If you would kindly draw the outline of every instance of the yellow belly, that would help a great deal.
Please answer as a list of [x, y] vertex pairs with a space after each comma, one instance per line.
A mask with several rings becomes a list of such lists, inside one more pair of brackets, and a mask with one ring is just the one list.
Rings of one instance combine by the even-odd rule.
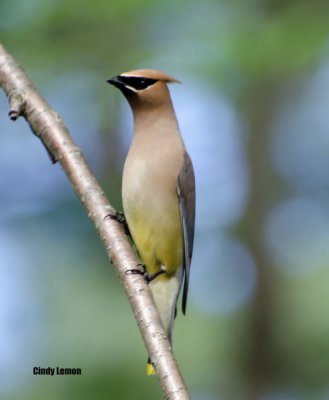
[[162, 264], [166, 268], [166, 274], [170, 275], [176, 272], [178, 268], [182, 266], [183, 258], [182, 237], [182, 233], [178, 202], [178, 198], [177, 201], [173, 201], [163, 208], [151, 210], [145, 206], [139, 207], [138, 203], [126, 205], [125, 213], [131, 234], [142, 261], [146, 266], [148, 272], [152, 274], [158, 271]]

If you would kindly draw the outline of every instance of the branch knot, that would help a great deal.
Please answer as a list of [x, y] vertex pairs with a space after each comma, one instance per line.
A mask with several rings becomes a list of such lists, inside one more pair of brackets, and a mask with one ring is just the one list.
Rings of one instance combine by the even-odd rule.
[[24, 113], [25, 105], [25, 100], [23, 95], [19, 92], [15, 90], [10, 94], [9, 99], [10, 110], [8, 114], [11, 120], [15, 121], [16, 119]]

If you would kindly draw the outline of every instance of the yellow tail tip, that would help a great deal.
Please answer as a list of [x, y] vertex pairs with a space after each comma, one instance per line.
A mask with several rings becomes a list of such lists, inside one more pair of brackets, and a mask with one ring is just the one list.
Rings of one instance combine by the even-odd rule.
[[152, 364], [148, 362], [146, 366], [146, 373], [148, 376], [153, 375], [157, 374], [156, 373], [154, 368]]

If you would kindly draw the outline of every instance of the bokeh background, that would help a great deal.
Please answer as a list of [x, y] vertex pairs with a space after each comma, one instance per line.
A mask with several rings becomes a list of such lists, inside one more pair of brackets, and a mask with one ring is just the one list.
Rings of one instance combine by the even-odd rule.
[[[59, 112], [114, 206], [121, 210], [120, 189], [121, 173], [132, 131], [130, 110], [119, 92], [105, 82], [109, 78], [132, 68], [149, 67], [161, 69], [180, 79], [184, 85], [171, 85], [171, 92], [183, 135], [195, 167], [197, 187], [197, 228], [187, 317], [178, 316], [175, 328], [174, 351], [194, 400], [280, 400], [329, 399], [329, 2], [319, 0], [208, 0], [198, 1], [102, 0], [86, 1], [0, 0], [0, 40], [19, 61], [44, 97]], [[157, 380], [145, 376], [146, 353], [122, 289], [91, 224], [58, 165], [52, 166], [41, 143], [32, 135], [23, 118], [14, 123], [7, 119], [8, 106], [4, 93], [0, 94], [0, 398], [12, 400], [67, 399], [161, 399], [162, 395]], [[33, 366], [81, 367], [83, 376], [69, 377], [33, 376]]]

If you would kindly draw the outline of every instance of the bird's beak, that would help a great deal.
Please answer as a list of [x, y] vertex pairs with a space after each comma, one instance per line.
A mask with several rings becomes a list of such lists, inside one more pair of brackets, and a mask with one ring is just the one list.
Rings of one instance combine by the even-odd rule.
[[113, 85], [118, 88], [122, 88], [126, 85], [125, 84], [121, 78], [120, 76], [117, 76], [112, 78], [108, 80], [107, 81], [107, 82]]

